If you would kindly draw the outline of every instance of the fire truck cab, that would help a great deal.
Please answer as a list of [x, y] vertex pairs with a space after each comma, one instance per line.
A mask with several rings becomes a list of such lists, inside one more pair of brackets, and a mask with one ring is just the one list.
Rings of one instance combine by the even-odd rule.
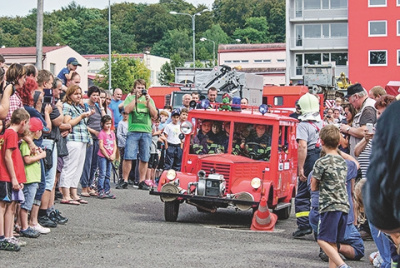
[[189, 112], [188, 120], [181, 124], [183, 143], [183, 151], [181, 171], [165, 170], [161, 176], [157, 190], [151, 190], [150, 194], [159, 195], [164, 203], [164, 215], [166, 221], [174, 222], [178, 219], [179, 207], [183, 202], [197, 207], [198, 212], [216, 212], [218, 208], [224, 208], [233, 207], [240, 210], [256, 209], [262, 197], [266, 197], [268, 201], [268, 207], [274, 211], [280, 219], [288, 219], [291, 209], [291, 200], [295, 196], [297, 171], [297, 155], [296, 128], [297, 120], [287, 116], [289, 111], [275, 109], [269, 110], [265, 104], [259, 107], [249, 107], [235, 111], [222, 111], [218, 109], [203, 109], [193, 110]]

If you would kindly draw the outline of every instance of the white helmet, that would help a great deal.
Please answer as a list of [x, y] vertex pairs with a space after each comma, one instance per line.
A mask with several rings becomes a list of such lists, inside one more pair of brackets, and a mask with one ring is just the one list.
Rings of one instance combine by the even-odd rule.
[[299, 105], [301, 109], [302, 115], [298, 117], [300, 120], [305, 121], [312, 120], [316, 121], [320, 121], [321, 120], [319, 112], [319, 101], [317, 97], [309, 93], [307, 93], [301, 97], [298, 102]]

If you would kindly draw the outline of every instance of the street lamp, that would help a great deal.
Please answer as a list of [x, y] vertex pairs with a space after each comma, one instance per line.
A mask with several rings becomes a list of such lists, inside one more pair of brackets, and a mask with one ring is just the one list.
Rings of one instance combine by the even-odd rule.
[[215, 66], [215, 41], [207, 39], [208, 38], [203, 37], [199, 39], [201, 40], [200, 41], [204, 42], [205, 41], [209, 41], [213, 43], [213, 66]]
[[192, 15], [188, 13], [182, 13], [174, 11], [170, 11], [169, 13], [173, 15], [185, 15], [190, 16], [192, 20], [192, 24], [193, 40], [193, 68], [195, 68], [195, 16], [200, 16], [202, 12], [209, 11], [208, 9], [205, 9], [201, 11]]

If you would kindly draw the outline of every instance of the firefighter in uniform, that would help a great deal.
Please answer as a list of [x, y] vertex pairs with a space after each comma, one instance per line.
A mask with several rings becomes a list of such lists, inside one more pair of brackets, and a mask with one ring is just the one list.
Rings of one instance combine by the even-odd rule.
[[307, 177], [312, 170], [314, 163], [319, 157], [321, 147], [319, 137], [319, 132], [323, 126], [323, 122], [320, 117], [319, 110], [319, 99], [310, 93], [307, 93], [300, 98], [298, 103], [301, 109], [301, 114], [299, 117], [300, 122], [297, 126], [296, 137], [298, 144], [298, 184], [297, 193], [295, 199], [295, 210], [298, 229], [293, 233], [293, 237], [296, 238], [312, 233], [312, 229], [309, 223], [310, 201], [310, 194], [307, 187]]

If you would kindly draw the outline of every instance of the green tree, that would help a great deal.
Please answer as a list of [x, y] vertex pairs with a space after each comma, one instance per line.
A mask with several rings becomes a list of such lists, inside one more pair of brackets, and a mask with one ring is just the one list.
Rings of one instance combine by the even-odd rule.
[[176, 29], [168, 31], [164, 36], [159, 42], [155, 43], [151, 50], [152, 54], [155, 55], [169, 58], [171, 55], [178, 54], [180, 58], [185, 59], [190, 59], [192, 56], [192, 39], [190, 38], [187, 30], [181, 30]]
[[241, 29], [236, 29], [234, 33], [234, 37], [242, 40], [246, 42], [247, 43], [269, 43], [273, 41], [269, 36], [268, 23], [265, 17], [252, 17], [247, 19], [246, 18], [245, 28]]
[[[129, 93], [133, 86], [134, 81], [137, 79], [145, 79], [148, 84], [150, 80], [150, 70], [147, 69], [143, 62], [138, 59], [133, 58], [124, 56], [117, 54], [112, 55], [111, 68], [112, 72], [111, 77], [111, 83], [113, 88], [121, 88], [124, 93]], [[109, 68], [108, 59], [104, 59], [105, 63], [104, 67], [100, 70], [100, 76], [95, 80], [95, 84], [103, 88], [108, 89], [109, 81]]]

